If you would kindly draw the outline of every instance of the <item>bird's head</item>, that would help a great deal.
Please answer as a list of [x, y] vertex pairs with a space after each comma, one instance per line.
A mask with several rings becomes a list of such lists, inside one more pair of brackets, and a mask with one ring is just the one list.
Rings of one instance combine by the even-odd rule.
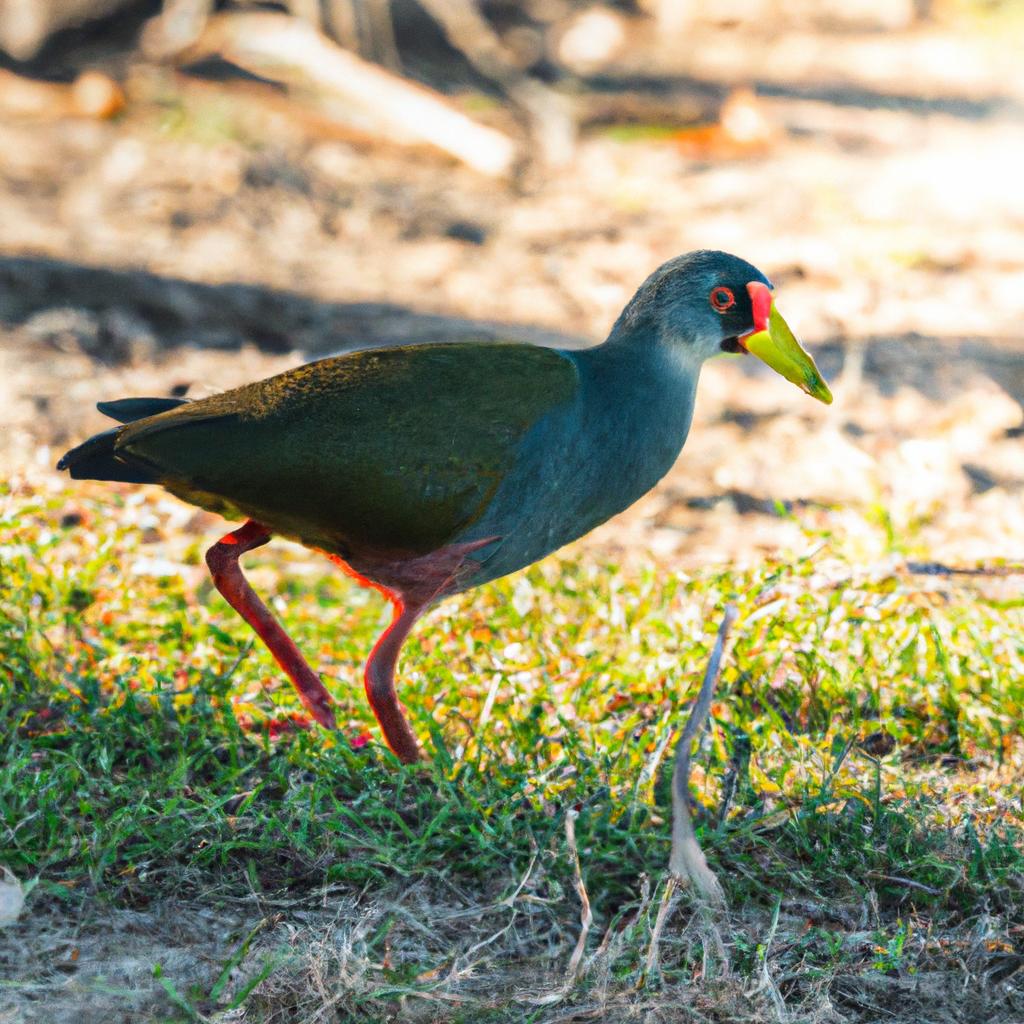
[[675, 258], [662, 265], [645, 281], [617, 321], [612, 337], [640, 333], [670, 348], [676, 357], [696, 367], [708, 357], [723, 352], [750, 352], [810, 395], [829, 405], [833, 399], [811, 356], [801, 346], [774, 304], [771, 282], [755, 266], [725, 252], [702, 250]]

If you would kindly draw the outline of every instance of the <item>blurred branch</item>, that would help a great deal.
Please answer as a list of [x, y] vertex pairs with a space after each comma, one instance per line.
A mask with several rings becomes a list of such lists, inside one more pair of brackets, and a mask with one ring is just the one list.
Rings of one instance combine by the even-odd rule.
[[324, 28], [326, 33], [345, 48], [355, 52], [360, 52], [360, 40], [358, 16], [356, 8], [357, 0], [323, 0], [325, 20]]
[[163, 60], [172, 58], [193, 45], [198, 41], [212, 12], [214, 0], [165, 0], [161, 14], [147, 22], [140, 41], [144, 52], [150, 59]]
[[84, 72], [70, 85], [46, 82], [28, 78], [0, 68], [0, 113], [19, 117], [54, 118], [77, 116], [104, 118], [112, 116], [123, 108], [125, 100], [123, 92], [115, 82], [104, 74], [93, 71]]
[[525, 75], [472, 0], [420, 0], [421, 5], [438, 21], [450, 43], [464, 55], [477, 71], [500, 86], [514, 103], [522, 109], [530, 120], [532, 134], [538, 145], [544, 162], [552, 166], [563, 166], [570, 160], [575, 144], [576, 130], [568, 99], [536, 80]]
[[[524, 116], [543, 163], [559, 167], [570, 161], [576, 142], [576, 125], [569, 99], [524, 73], [512, 52], [507, 49], [473, 0], [419, 0], [426, 11], [436, 20], [451, 45], [462, 53], [480, 74], [497, 84]], [[347, 50], [364, 55], [395, 71], [401, 64], [394, 32], [391, 0], [290, 0], [285, 4], [299, 23], [332, 37]], [[151, 58], [172, 59], [193, 48], [209, 49], [204, 40], [211, 30], [212, 0], [165, 0], [163, 12], [149, 23], [143, 35], [143, 49]], [[236, 19], [276, 17], [269, 14], [235, 14]], [[289, 59], [293, 65], [299, 65], [294, 48]], [[310, 54], [310, 62], [323, 64], [322, 58]], [[332, 75], [332, 89], [341, 91]], [[284, 19], [276, 16], [283, 32]], [[253, 32], [250, 26], [237, 31]], [[297, 25], [293, 32], [304, 31]]]
[[[311, 25], [286, 15], [266, 12], [222, 14], [209, 18], [196, 41], [176, 57], [183, 62], [216, 55], [252, 73], [316, 95], [321, 101], [330, 101], [330, 116], [356, 130], [403, 145], [430, 144], [450, 154], [482, 173], [498, 176], [510, 173], [515, 159], [515, 143], [503, 132], [477, 123], [453, 107], [436, 92], [400, 78], [332, 43]], [[147, 46], [158, 36], [150, 36], [147, 28]]]
[[0, 0], [0, 47], [17, 60], [29, 60], [35, 56], [49, 37], [61, 29], [77, 25], [109, 14], [130, 4], [134, 0]]
[[395, 36], [392, 15], [391, 0], [363, 0], [368, 39], [364, 45], [362, 52], [369, 55], [375, 60], [391, 70], [398, 71], [402, 67]]

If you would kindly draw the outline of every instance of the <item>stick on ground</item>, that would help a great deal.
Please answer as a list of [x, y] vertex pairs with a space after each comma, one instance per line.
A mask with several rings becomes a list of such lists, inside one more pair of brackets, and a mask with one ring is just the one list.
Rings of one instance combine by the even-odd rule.
[[725, 908], [724, 893], [715, 875], [708, 866], [694, 833], [689, 806], [690, 753], [692, 742], [703, 727], [708, 715], [720, 669], [724, 646], [737, 613], [734, 605], [728, 605], [725, 610], [712, 653], [709, 659], [702, 685], [690, 715], [676, 746], [673, 780], [673, 819], [672, 840], [669, 869], [673, 878], [689, 880], [701, 901], [716, 908]]
[[570, 959], [563, 984], [555, 990], [543, 995], [525, 997], [523, 1001], [539, 1006], [556, 1003], [568, 996], [583, 973], [585, 966], [583, 960], [587, 940], [593, 921], [593, 916], [587, 891], [583, 878], [575, 831], [575, 822], [579, 813], [575, 808], [570, 808], [566, 813], [565, 829], [567, 846], [573, 863], [575, 887], [581, 903], [581, 926], [576, 945]]
[[737, 613], [734, 605], [727, 605], [699, 692], [683, 731], [676, 744], [673, 778], [673, 822], [669, 874], [652, 931], [644, 969], [637, 986], [644, 987], [653, 976], [658, 962], [661, 936], [666, 923], [675, 909], [681, 884], [688, 881], [692, 886], [710, 932], [708, 936], [714, 943], [720, 960], [728, 968], [728, 957], [721, 937], [713, 922], [711, 912], [725, 910], [725, 896], [720, 884], [708, 865], [694, 833], [689, 806], [690, 752], [693, 740], [700, 733], [708, 716], [720, 669], [724, 646]]

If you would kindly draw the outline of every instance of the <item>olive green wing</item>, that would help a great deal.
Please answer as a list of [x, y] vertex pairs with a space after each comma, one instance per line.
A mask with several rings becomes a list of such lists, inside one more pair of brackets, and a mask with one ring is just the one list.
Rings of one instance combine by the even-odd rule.
[[115, 445], [118, 455], [146, 465], [168, 489], [189, 501], [231, 516], [240, 513], [305, 542], [337, 551], [355, 543], [386, 551], [425, 552], [440, 547], [479, 517], [519, 456], [526, 434], [548, 414], [572, 401], [578, 392], [577, 369], [568, 354], [532, 346], [488, 343], [457, 343], [363, 351], [322, 360], [247, 386], [187, 404], [122, 428]]

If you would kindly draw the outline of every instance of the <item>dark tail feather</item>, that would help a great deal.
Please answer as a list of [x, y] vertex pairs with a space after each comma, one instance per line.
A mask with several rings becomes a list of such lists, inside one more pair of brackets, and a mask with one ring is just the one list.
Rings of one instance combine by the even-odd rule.
[[[149, 466], [115, 450], [115, 443], [121, 428], [113, 428], [96, 435], [66, 453], [57, 464], [57, 470], [69, 470], [72, 478], [120, 481], [136, 483], [159, 483], [157, 473]], [[105, 415], [124, 424], [164, 412], [186, 403], [187, 399], [168, 397], [140, 397], [97, 403], [98, 410]]]
[[66, 453], [57, 464], [57, 470], [69, 470], [72, 478], [118, 481], [136, 483], [157, 483], [158, 478], [154, 470], [142, 463], [127, 459], [120, 453], [115, 452], [115, 443], [121, 428], [113, 428], [96, 435]]
[[97, 409], [103, 414], [123, 424], [131, 422], [167, 411], [186, 403], [187, 399], [172, 397], [136, 397], [112, 401], [101, 402], [97, 403]]

